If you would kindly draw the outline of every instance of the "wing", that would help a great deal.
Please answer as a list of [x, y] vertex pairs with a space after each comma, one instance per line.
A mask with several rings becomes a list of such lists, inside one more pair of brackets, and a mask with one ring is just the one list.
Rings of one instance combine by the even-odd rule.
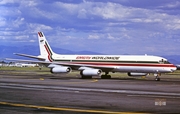
[[53, 66], [54, 65], [67, 66], [71, 67], [71, 68], [76, 70], [80, 68], [81, 67], [87, 68], [91, 68], [100, 69], [105, 72], [106, 71], [111, 71], [115, 68], [112, 66], [105, 66], [97, 65], [99, 66], [95, 65], [83, 64], [77, 63], [79, 64], [72, 62], [56, 62], [44, 61], [40, 61], [28, 60], [16, 59], [6, 58], [6, 60], [11, 61], [24, 62], [28, 62], [33, 63], [42, 64], [46, 66], [51, 68], [51, 64]]

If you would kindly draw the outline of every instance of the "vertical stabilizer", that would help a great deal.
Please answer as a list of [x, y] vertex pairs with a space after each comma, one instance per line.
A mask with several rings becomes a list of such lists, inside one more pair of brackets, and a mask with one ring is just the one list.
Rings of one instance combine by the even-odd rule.
[[47, 58], [49, 61], [52, 61], [52, 55], [55, 54], [52, 50], [45, 37], [43, 33], [44, 32], [38, 32], [39, 47], [40, 49], [40, 56]]

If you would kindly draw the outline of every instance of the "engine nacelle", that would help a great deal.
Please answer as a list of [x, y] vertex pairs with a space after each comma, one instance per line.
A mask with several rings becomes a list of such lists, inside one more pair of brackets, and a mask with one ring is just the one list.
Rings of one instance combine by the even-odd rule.
[[53, 68], [51, 68], [50, 72], [53, 73], [68, 73], [72, 71], [73, 70], [69, 67], [61, 66], [57, 66]]
[[141, 76], [147, 76], [148, 73], [139, 73], [131, 72], [126, 73], [129, 75], [127, 76], [132, 76], [136, 77]]
[[100, 76], [102, 72], [100, 69], [84, 69], [86, 70], [83, 70], [79, 73], [83, 76]]

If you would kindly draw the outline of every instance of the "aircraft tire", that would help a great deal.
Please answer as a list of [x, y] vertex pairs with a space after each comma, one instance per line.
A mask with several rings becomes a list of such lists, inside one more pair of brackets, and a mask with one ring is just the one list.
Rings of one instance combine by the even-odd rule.
[[154, 80], [159, 81], [160, 81], [160, 78], [157, 78]]
[[92, 76], [81, 76], [81, 79], [92, 79]]
[[101, 75], [101, 79], [111, 79], [111, 75]]

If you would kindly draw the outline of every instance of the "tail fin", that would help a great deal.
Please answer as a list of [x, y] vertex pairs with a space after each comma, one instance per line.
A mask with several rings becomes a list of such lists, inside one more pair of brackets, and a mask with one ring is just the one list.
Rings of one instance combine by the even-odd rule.
[[52, 55], [56, 54], [52, 51], [52, 50], [45, 37], [43, 33], [44, 32], [38, 32], [39, 47], [40, 49], [40, 56], [47, 58], [48, 60], [52, 62], [53, 60]]

